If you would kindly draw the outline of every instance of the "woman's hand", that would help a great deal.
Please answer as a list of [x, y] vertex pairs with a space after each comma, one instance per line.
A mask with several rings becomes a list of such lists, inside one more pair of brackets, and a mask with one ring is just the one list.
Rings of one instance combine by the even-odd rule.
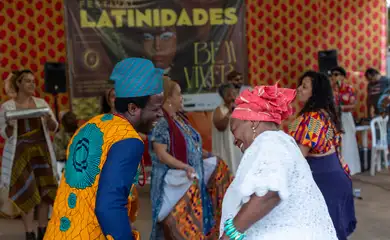
[[13, 135], [14, 128], [14, 125], [12, 121], [8, 120], [6, 122], [6, 134], [9, 138], [10, 137]]
[[51, 118], [50, 114], [45, 114], [43, 117], [45, 122], [48, 123], [50, 123], [48, 122], [52, 119]]
[[57, 123], [53, 120], [50, 114], [47, 114], [43, 116], [44, 122], [45, 122], [47, 126], [50, 131], [55, 131]]
[[234, 110], [234, 109], [236, 106], [234, 101], [230, 103], [227, 105], [227, 107], [229, 111], [227, 115], [228, 116], [230, 117], [230, 115]]
[[207, 150], [202, 149], [202, 158], [204, 159], [209, 158], [214, 156], [211, 152], [205, 151]]
[[218, 240], [230, 240], [229, 237], [228, 238], [224, 232], [223, 236]]
[[195, 173], [195, 169], [192, 167], [188, 165], [189, 166], [186, 166], [184, 170], [186, 171], [187, 176], [189, 180], [193, 180], [194, 178]]

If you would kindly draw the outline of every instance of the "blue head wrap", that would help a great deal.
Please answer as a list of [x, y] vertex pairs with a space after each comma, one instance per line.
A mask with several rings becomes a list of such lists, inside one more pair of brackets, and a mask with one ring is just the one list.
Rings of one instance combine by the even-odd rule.
[[159, 94], [163, 92], [163, 70], [154, 67], [153, 63], [149, 60], [141, 58], [127, 58], [116, 64], [111, 75], [110, 79], [115, 82], [115, 87], [116, 97], [121, 98], [148, 96]]

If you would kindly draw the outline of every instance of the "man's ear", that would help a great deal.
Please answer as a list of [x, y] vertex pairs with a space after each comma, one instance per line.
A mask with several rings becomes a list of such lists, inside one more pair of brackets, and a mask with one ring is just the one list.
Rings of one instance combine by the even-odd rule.
[[137, 106], [133, 103], [129, 103], [128, 106], [128, 111], [131, 116], [135, 116], [137, 111], [139, 110], [138, 106]]

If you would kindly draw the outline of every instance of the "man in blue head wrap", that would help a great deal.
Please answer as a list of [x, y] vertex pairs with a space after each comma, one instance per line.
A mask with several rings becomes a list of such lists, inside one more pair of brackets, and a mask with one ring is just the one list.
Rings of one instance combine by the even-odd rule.
[[135, 218], [132, 206], [133, 191], [138, 181], [140, 166], [144, 148], [139, 132], [148, 133], [162, 115], [163, 89], [162, 84], [163, 70], [155, 68], [149, 60], [137, 58], [128, 58], [118, 63], [113, 70], [111, 78], [115, 83], [116, 98], [115, 102], [116, 114], [107, 114], [96, 116], [77, 130], [68, 147], [66, 168], [59, 187], [54, 205], [52, 217], [46, 233], [45, 239], [61, 240], [76, 239], [105, 239], [126, 240], [139, 239], [139, 232], [132, 231], [130, 219]]

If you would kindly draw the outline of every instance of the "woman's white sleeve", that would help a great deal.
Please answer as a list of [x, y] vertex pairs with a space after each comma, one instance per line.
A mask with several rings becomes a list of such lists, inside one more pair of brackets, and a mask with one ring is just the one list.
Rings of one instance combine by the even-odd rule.
[[279, 197], [283, 200], [289, 197], [289, 192], [288, 186], [289, 178], [289, 168], [292, 164], [292, 160], [288, 153], [285, 149], [280, 149], [277, 144], [273, 144], [269, 142], [259, 147], [247, 155], [249, 161], [254, 161], [241, 183], [240, 189], [243, 199], [243, 203], [248, 202], [251, 196], [255, 194], [260, 197], [264, 196], [270, 191], [278, 192]]
[[7, 139], [8, 139], [8, 137], [6, 133], [7, 123], [6, 124], [5, 111], [6, 109], [4, 105], [1, 105], [0, 108], [0, 134], [2, 138]]

